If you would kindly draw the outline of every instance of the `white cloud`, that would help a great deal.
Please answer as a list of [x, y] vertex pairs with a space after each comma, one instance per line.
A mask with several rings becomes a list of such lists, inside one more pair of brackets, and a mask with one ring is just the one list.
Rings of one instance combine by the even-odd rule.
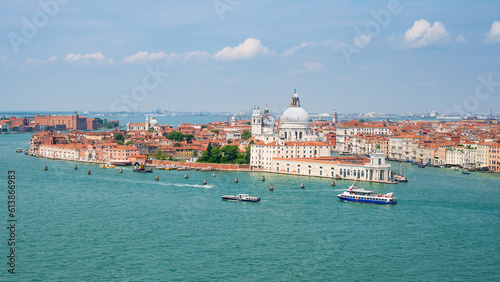
[[226, 47], [219, 51], [215, 53], [214, 58], [222, 60], [235, 60], [250, 59], [254, 58], [258, 56], [262, 56], [267, 55], [271, 53], [267, 47], [263, 46], [260, 40], [253, 38], [248, 38], [242, 43], [235, 47]]
[[323, 69], [323, 65], [321, 63], [315, 62], [306, 61], [302, 63], [302, 64], [305, 68], [307, 71], [316, 72], [321, 71]]
[[354, 38], [354, 44], [359, 48], [365, 48], [371, 41], [371, 36], [363, 34], [359, 36]]
[[466, 41], [464, 36], [461, 34], [457, 36], [456, 41], [458, 43], [465, 43], [468, 41]]
[[293, 47], [287, 50], [283, 53], [284, 56], [288, 56], [292, 54], [298, 50], [306, 47], [312, 43], [309, 42], [302, 42], [300, 45], [296, 46]]
[[485, 41], [495, 43], [500, 42], [500, 22], [498, 21], [494, 21], [491, 26], [491, 28], [489, 32], [486, 35]]
[[30, 64], [50, 63], [51, 63], [57, 60], [57, 56], [55, 55], [50, 57], [45, 60], [40, 60], [29, 58], [25, 60], [25, 63]]
[[407, 46], [411, 48], [417, 48], [424, 47], [430, 45], [436, 45], [441, 44], [447, 41], [449, 37], [449, 34], [444, 25], [440, 22], [435, 21], [432, 26], [427, 20], [421, 19], [422, 20], [415, 21], [413, 27], [407, 30], [404, 35], [404, 40]]
[[191, 58], [195, 59], [198, 58], [204, 59], [212, 56], [211, 55], [211, 54], [205, 51], [192, 51], [194, 52], [190, 52], [182, 54], [181, 57], [183, 57], [184, 60], [187, 60]]
[[285, 51], [282, 55], [285, 56], [289, 56], [301, 49], [308, 47], [317, 47], [315, 46], [326, 47], [331, 48], [335, 50], [339, 50], [340, 48], [341, 43], [340, 43], [333, 39], [329, 39], [331, 40], [321, 41], [317, 41], [303, 42], [299, 45], [291, 48]]
[[141, 51], [133, 55], [124, 57], [122, 61], [126, 63], [144, 62], [149, 61], [153, 61], [163, 59], [168, 57], [167, 53], [162, 52], [150, 53], [146, 51]]
[[64, 60], [71, 63], [79, 60], [86, 59], [93, 59], [97, 61], [100, 61], [105, 59], [105, 56], [100, 52], [95, 52], [97, 53], [85, 54], [84, 55], [77, 53], [79, 54], [71, 53], [67, 54], [66, 57], [62, 60]]

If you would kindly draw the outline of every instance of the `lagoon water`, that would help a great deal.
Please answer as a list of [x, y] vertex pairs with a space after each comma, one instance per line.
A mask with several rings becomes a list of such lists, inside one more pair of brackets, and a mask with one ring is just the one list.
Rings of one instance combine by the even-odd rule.
[[[152, 174], [135, 174], [127, 167], [121, 175], [118, 169], [102, 169], [97, 165], [42, 159], [15, 153], [16, 148], [27, 148], [31, 134], [0, 135], [0, 169], [3, 183], [0, 198], [0, 218], [7, 227], [7, 170], [15, 170], [17, 184], [16, 275], [9, 274], [7, 263], [9, 231], [5, 228], [0, 233], [0, 281], [104, 281], [115, 280], [192, 281], [225, 280], [262, 281], [403, 280], [419, 280], [500, 281], [500, 245], [497, 240], [500, 229], [500, 175], [473, 173], [465, 175], [450, 169], [428, 168], [423, 169], [408, 165], [406, 171], [412, 182], [393, 185], [361, 183], [363, 187], [380, 193], [395, 192], [399, 204], [392, 206], [340, 202], [336, 196], [351, 183], [337, 180], [335, 188], [330, 186], [330, 180], [324, 179], [266, 174], [266, 182], [259, 180], [263, 173], [217, 172], [214, 179], [211, 172], [188, 171], [189, 179], [185, 179], [182, 171], [156, 171]], [[244, 193], [263, 198], [259, 203], [223, 202], [220, 195]], [[203, 178], [216, 187], [210, 189], [202, 186]], [[306, 189], [300, 189], [300, 182], [305, 182]], [[269, 184], [274, 184], [274, 192], [269, 191]], [[234, 177], [239, 177], [239, 184], [234, 183]], [[159, 174], [159, 182], [153, 179]]]

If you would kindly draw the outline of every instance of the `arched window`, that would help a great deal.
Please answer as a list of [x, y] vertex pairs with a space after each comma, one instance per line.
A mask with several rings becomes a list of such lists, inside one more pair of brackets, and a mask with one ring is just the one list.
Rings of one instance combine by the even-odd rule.
[[302, 139], [302, 132], [299, 133], [299, 138]]
[[287, 137], [287, 132], [285, 130], [285, 140]]
[[295, 133], [295, 139], [299, 138], [298, 137], [298, 133], [296, 131]]

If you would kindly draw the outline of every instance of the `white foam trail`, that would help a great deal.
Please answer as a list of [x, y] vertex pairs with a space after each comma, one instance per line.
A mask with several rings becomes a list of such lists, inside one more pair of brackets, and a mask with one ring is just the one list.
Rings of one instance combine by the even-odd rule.
[[[166, 186], [186, 187], [206, 188], [207, 189], [214, 188], [214, 186], [210, 185], [187, 184], [163, 182], [151, 181], [141, 181], [126, 179], [118, 179], [126, 182], [140, 184], [150, 184]], [[112, 181], [117, 181], [117, 179], [105, 178], [100, 178], [102, 179]]]

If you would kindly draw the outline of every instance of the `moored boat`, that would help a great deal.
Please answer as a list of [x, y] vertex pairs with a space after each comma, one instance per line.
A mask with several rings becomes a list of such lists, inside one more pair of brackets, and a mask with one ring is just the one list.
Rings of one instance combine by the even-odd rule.
[[394, 180], [398, 182], [408, 182], [408, 181], [407, 177], [402, 175], [396, 174], [394, 176]]
[[133, 172], [146, 173], [152, 173], [153, 171], [153, 169], [152, 168], [148, 169], [144, 168], [146, 167], [142, 165], [140, 165], [136, 163], [135, 167], [133, 171]]
[[365, 203], [388, 204], [396, 204], [397, 202], [396, 197], [394, 197], [392, 192], [385, 194], [377, 194], [372, 191], [366, 190], [360, 187], [355, 187], [355, 181], [351, 186], [341, 194], [338, 195], [338, 198], [342, 201], [360, 202]]
[[462, 174], [470, 174], [470, 171], [466, 169], [465, 168], [462, 172]]
[[185, 166], [177, 168], [178, 171], [185, 171], [189, 170], [189, 168]]
[[100, 167], [103, 168], [115, 168], [115, 165], [108, 163], [106, 164], [101, 164]]
[[21, 148], [17, 148], [16, 151], [16, 153], [22, 153], [22, 149]]
[[239, 194], [235, 196], [233, 195], [228, 195], [222, 196], [222, 200], [233, 201], [253, 202], [260, 202], [261, 199], [258, 197], [249, 196], [248, 194]]

